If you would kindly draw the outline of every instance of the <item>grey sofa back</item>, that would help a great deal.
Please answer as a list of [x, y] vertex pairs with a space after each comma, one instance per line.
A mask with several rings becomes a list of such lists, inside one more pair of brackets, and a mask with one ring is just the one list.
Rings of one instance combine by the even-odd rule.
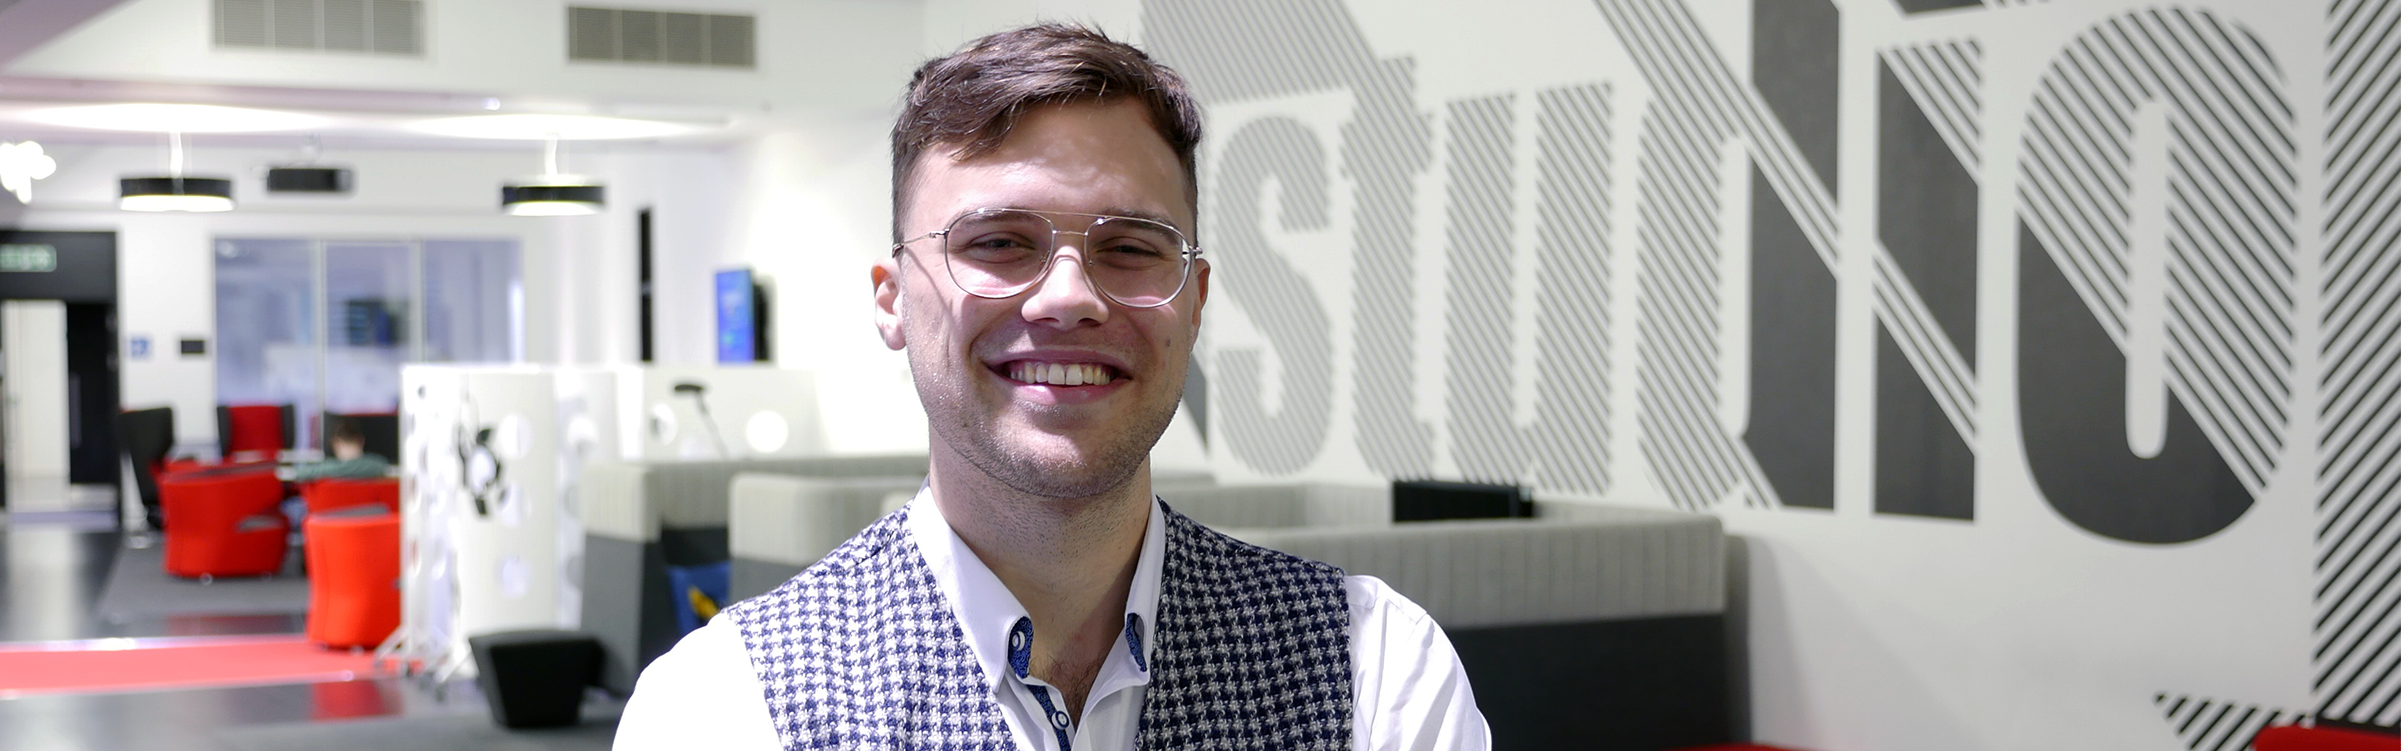
[[737, 601], [770, 591], [795, 575], [877, 519], [907, 502], [922, 485], [923, 477], [833, 478], [746, 473], [734, 477], [729, 490], [731, 578], [731, 598]]
[[1734, 661], [1726, 633], [1726, 539], [1716, 517], [1645, 509], [1538, 503], [1536, 518], [1401, 523], [1383, 527], [1226, 530], [1247, 542], [1338, 565], [1351, 574], [1376, 576], [1424, 608], [1446, 632], [1467, 671], [1497, 749], [1598, 748], [1649, 751], [1709, 745], [1734, 741]]
[[1722, 613], [1724, 609], [1724, 538], [1716, 517], [1639, 509], [1605, 509], [1575, 519], [1511, 519], [1415, 522], [1375, 527], [1310, 527], [1225, 530], [1246, 542], [1339, 566], [1350, 574], [1375, 576], [1418, 604], [1448, 630]]
[[1319, 484], [1168, 486], [1156, 488], [1155, 494], [1172, 509], [1215, 529], [1370, 526], [1389, 525], [1392, 520], [1390, 487]]
[[630, 692], [641, 669], [673, 646], [680, 636], [674, 619], [674, 597], [665, 567], [728, 562], [729, 487], [735, 475], [746, 472], [827, 477], [923, 476], [928, 461], [925, 455], [868, 455], [687, 462], [637, 462], [588, 466], [580, 484], [586, 535], [581, 627], [599, 637], [606, 651], [601, 683], [612, 690]]

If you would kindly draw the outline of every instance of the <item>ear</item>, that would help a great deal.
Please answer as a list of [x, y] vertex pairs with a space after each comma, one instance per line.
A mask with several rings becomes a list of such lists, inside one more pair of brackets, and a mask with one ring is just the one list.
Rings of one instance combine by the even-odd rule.
[[1196, 338], [1201, 322], [1201, 315], [1208, 296], [1211, 265], [1204, 259], [1196, 259], [1196, 277], [1193, 281], [1194, 288], [1189, 291], [1193, 293], [1191, 320], [1192, 332]]
[[901, 261], [897, 254], [877, 261], [871, 268], [871, 279], [874, 287], [875, 323], [883, 340], [890, 349], [901, 350], [906, 348], [906, 339], [902, 324], [901, 303], [901, 286], [903, 282], [899, 267]]

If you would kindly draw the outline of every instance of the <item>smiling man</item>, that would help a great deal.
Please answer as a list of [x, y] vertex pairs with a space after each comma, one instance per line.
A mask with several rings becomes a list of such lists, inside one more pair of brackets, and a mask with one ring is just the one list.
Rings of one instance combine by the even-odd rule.
[[778, 589], [730, 608], [646, 669], [620, 724], [617, 748], [1482, 749], [1489, 739], [1465, 675], [1447, 639], [1424, 611], [1372, 578], [1241, 543], [1184, 518], [1151, 492], [1148, 454], [1174, 416], [1209, 291], [1210, 269], [1194, 239], [1199, 111], [1177, 75], [1133, 48], [1083, 28], [1044, 24], [985, 37], [918, 70], [893, 133], [895, 246], [872, 270], [878, 330], [889, 347], [906, 350], [931, 429], [929, 478], [917, 497]]

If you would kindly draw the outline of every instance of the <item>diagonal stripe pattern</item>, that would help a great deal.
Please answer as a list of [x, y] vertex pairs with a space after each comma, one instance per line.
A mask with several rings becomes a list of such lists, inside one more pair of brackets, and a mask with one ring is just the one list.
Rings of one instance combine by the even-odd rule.
[[1945, 143], [1974, 177], [1981, 162], [1982, 72], [1982, 52], [1980, 43], [1973, 38], [1893, 48], [1880, 52], [1880, 58], [1928, 117]]
[[[1718, 175], [1712, 157], [1730, 138], [1744, 138], [1762, 175], [1829, 270], [1837, 268], [1839, 230], [1830, 191], [1817, 178], [1755, 89], [1735, 78], [1686, 5], [1675, 0], [1598, 0], [1598, 5], [1657, 97], [1645, 118], [1645, 136], [1639, 153], [1638, 308], [1641, 313], [1637, 394], [1643, 435], [1638, 444], [1648, 465], [1680, 508], [1710, 505], [1747, 480], [1746, 504], [1779, 505], [1755, 458], [1716, 421], [1719, 278]], [[1977, 388], [1973, 371], [1884, 249], [1875, 245], [1876, 315], [1892, 330], [1905, 355], [1969, 446], [1974, 446]]]
[[2256, 704], [2246, 705], [2185, 695], [2158, 693], [2154, 698], [2155, 705], [2176, 735], [2189, 751], [2250, 751], [2253, 739], [2260, 730], [2273, 724], [2294, 724], [2306, 719], [2306, 715], [2270, 709]]
[[2135, 212], [2152, 208], [2134, 206], [2134, 123], [2140, 108], [2166, 108], [2166, 138], [2165, 361], [2169, 391], [2191, 409], [2211, 443], [2254, 495], [2262, 491], [2286, 439], [2295, 352], [2295, 194], [2293, 113], [2281, 95], [2281, 75], [2256, 37], [2205, 12], [2170, 9], [2127, 13], [2099, 23], [2069, 42], [2039, 82], [2028, 117], [2019, 181], [2020, 218], [2041, 241], [2090, 309], [2122, 349], [2133, 336], [2133, 297]]
[[[1151, 52], [1183, 72], [1201, 100], [1211, 104], [1347, 89], [1356, 101], [1353, 119], [1342, 127], [1338, 170], [1351, 182], [1354, 309], [1351, 313], [1356, 383], [1353, 417], [1358, 448], [1372, 470], [1390, 477], [1427, 477], [1432, 469], [1434, 428], [1410, 410], [1417, 397], [1415, 323], [1417, 319], [1416, 178], [1432, 160], [1430, 118], [1417, 110], [1413, 60], [1377, 58], [1346, 6], [1335, 0], [1150, 0], [1143, 3], [1142, 27]], [[1215, 234], [1224, 219], [1204, 212], [1203, 234]]]
[[2375, 0], [2335, 0], [2328, 5], [2326, 172], [2321, 328], [2322, 334], [2317, 499], [2314, 676], [2319, 716], [2386, 727], [2401, 724], [2401, 618], [2393, 617], [2401, 599], [2401, 493], [2401, 403], [2401, 314], [2401, 253], [2392, 250], [2401, 227], [2401, 129], [2392, 128], [2401, 97], [2401, 5]]
[[1474, 481], [1529, 485], [1546, 490], [1601, 494], [1607, 490], [1608, 205], [1607, 88], [1589, 84], [1542, 90], [1537, 96], [1535, 291], [1535, 389], [1530, 426], [1517, 423], [1513, 383], [1518, 278], [1515, 95], [1454, 100], [1447, 108], [1446, 311], [1446, 387], [1451, 451], [1463, 478]]

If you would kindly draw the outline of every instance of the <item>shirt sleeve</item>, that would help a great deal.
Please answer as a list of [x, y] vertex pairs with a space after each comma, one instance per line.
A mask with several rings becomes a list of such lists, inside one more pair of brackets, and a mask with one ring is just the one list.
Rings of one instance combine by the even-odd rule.
[[1354, 747], [1363, 751], [1483, 751], [1490, 746], [1489, 730], [1476, 704], [1465, 670], [1445, 633], [1423, 609], [1373, 576], [1348, 576], [1344, 585], [1352, 613], [1350, 639], [1354, 677]]
[[766, 705], [765, 695], [742, 642], [739, 628], [728, 618], [717, 618], [691, 633], [643, 671], [619, 721], [613, 747], [617, 751], [700, 748], [728, 751], [782, 749], [780, 741]]

